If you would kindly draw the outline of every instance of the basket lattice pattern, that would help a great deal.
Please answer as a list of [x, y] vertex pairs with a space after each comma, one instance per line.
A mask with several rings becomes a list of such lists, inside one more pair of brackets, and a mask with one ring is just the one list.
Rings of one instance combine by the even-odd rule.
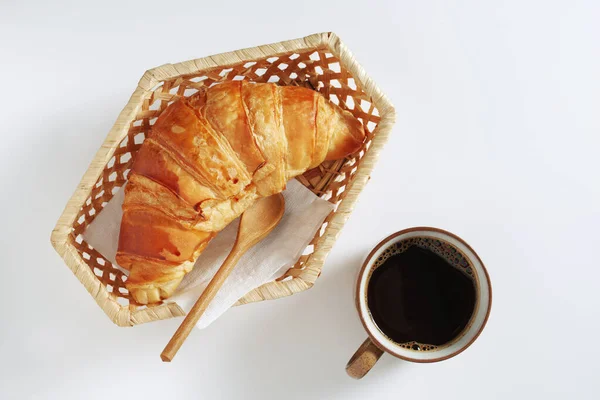
[[[226, 60], [231, 53], [174, 65], [163, 66], [147, 72], [142, 79], [128, 106], [132, 105], [131, 110], [126, 107], [120, 118], [127, 114], [126, 125], [116, 126], [122, 134], [111, 141], [112, 130], [107, 140], [111, 153], [105, 155], [103, 164], [97, 165], [98, 173], [88, 192], [78, 197], [81, 203], [72, 215], [72, 223], [65, 227], [60, 220], [54, 233], [60, 228], [65, 241], [74, 251], [71, 256], [79, 259], [92, 273], [89, 278], [97, 280], [98, 291], [104, 288], [102, 302], [95, 298], [118, 325], [130, 325], [180, 315], [184, 312], [174, 303], [145, 307], [136, 305], [125, 287], [127, 276], [86, 243], [81, 234], [114, 195], [125, 183], [136, 154], [160, 113], [171, 103], [181, 97], [187, 97], [206, 87], [230, 80], [246, 80], [252, 82], [271, 82], [281, 85], [303, 85], [318, 91], [362, 121], [368, 133], [366, 142], [360, 151], [342, 160], [326, 162], [297, 178], [303, 184], [319, 196], [333, 203], [335, 207], [295, 265], [276, 281], [263, 285], [239, 300], [239, 304], [286, 296], [311, 287], [319, 274], [326, 255], [347, 216], [339, 218], [338, 212], [349, 213], [349, 209], [341, 210], [351, 188], [360, 191], [354, 184], [367, 154], [371, 153], [372, 142], [381, 134], [382, 100], [389, 125], [393, 122], [393, 109], [381, 94], [374, 100], [370, 80], [365, 83], [364, 73], [352, 63], [347, 63], [349, 55], [344, 53], [339, 40], [332, 34], [319, 34], [295, 41], [279, 43], [286, 51], [281, 52], [273, 51], [278, 45], [269, 45], [270, 53], [263, 50], [265, 46], [240, 52], [250, 53], [254, 50], [261, 50], [263, 57], [239, 57], [236, 63], [221, 62], [207, 68], [199, 68], [199, 64]], [[103, 306], [112, 302], [111, 313]], [[53, 233], [53, 241], [60, 254], [57, 244]]]

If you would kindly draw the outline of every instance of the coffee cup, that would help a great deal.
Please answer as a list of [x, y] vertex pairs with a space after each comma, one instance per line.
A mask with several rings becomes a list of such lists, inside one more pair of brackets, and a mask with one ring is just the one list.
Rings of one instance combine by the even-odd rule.
[[360, 270], [356, 285], [356, 305], [360, 319], [368, 337], [351, 358], [346, 367], [347, 374], [359, 380], [372, 368], [384, 352], [403, 360], [421, 363], [439, 362], [454, 357], [470, 346], [480, 335], [489, 317], [492, 300], [492, 293], [490, 279], [481, 259], [467, 243], [456, 235], [440, 229], [427, 227], [417, 227], [400, 231], [389, 236], [380, 242], [367, 257]]

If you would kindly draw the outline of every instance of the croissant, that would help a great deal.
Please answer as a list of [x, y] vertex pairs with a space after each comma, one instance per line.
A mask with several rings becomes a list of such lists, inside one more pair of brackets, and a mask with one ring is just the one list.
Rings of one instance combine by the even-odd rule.
[[315, 91], [300, 87], [280, 87], [270, 83], [258, 84], [241, 81], [233, 81], [216, 85], [173, 103], [162, 112], [139, 150], [132, 167], [126, 188], [116, 261], [130, 272], [126, 286], [137, 303], [146, 304], [158, 302], [170, 296], [212, 238], [260, 197], [273, 195], [284, 190], [288, 180], [328, 160], [339, 159], [357, 151], [364, 141], [365, 133], [361, 122]]

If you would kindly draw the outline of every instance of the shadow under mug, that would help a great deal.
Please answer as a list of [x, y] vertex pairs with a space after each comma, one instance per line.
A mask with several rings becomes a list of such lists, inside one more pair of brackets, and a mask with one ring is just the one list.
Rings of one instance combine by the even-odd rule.
[[[463, 351], [475, 341], [482, 331], [489, 316], [492, 300], [492, 294], [489, 276], [482, 262], [476, 253], [465, 241], [453, 234], [440, 229], [428, 227], [416, 227], [400, 231], [389, 236], [380, 242], [367, 257], [359, 273], [356, 288], [356, 305], [361, 321], [369, 336], [362, 344], [349, 361], [346, 367], [347, 374], [356, 379], [360, 379], [372, 368], [384, 352], [407, 361], [425, 363], [442, 361], [455, 356]], [[377, 326], [370, 313], [367, 300], [367, 289], [372, 270], [376, 268], [376, 262], [385, 251], [395, 244], [405, 242], [410, 239], [420, 241], [424, 243], [438, 243], [445, 251], [458, 252], [468, 264], [475, 284], [476, 294], [476, 301], [473, 313], [465, 328], [457, 336], [447, 343], [428, 351], [414, 350], [409, 346], [394, 342], [385, 335]], [[437, 252], [445, 258], [443, 252]]]

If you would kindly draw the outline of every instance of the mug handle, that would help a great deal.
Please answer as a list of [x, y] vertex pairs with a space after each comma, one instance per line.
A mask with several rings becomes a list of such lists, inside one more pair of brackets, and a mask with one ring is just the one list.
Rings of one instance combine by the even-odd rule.
[[355, 379], [360, 379], [367, 374], [383, 354], [383, 351], [372, 342], [370, 338], [367, 338], [353, 355], [346, 365], [346, 371], [349, 376]]

